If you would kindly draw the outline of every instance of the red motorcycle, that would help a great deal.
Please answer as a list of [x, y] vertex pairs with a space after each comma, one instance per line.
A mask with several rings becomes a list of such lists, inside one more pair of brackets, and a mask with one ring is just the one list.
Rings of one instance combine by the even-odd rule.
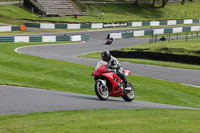
[[[107, 62], [103, 61], [99, 61], [96, 66], [92, 73], [92, 76], [94, 76], [95, 84], [95, 90], [96, 94], [100, 100], [107, 100], [109, 96], [112, 96], [117, 97], [122, 96], [122, 98], [126, 101], [130, 102], [130, 101], [134, 100], [135, 92], [134, 94], [134, 89], [130, 82], [129, 81], [126, 89], [124, 83], [117, 75], [116, 76], [115, 70], [107, 69], [106, 64], [107, 66]], [[130, 71], [126, 70], [123, 70], [123, 71], [125, 75], [126, 76], [130, 75]]]

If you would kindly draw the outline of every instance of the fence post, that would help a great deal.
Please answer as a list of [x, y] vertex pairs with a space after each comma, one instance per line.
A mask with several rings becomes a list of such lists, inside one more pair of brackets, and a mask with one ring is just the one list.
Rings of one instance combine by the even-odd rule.
[[34, 12], [34, 8], [32, 6], [31, 11], [33, 15]]
[[154, 36], [152, 31], [152, 43], [154, 43]]
[[149, 37], [149, 45], [151, 42], [151, 37]]
[[104, 11], [102, 14], [102, 19], [104, 22]]
[[155, 34], [154, 41], [156, 44], [157, 40], [157, 34]]
[[170, 33], [169, 34], [168, 42], [170, 42], [171, 38]]
[[187, 43], [188, 39], [188, 31], [186, 35], [186, 40], [185, 40]]

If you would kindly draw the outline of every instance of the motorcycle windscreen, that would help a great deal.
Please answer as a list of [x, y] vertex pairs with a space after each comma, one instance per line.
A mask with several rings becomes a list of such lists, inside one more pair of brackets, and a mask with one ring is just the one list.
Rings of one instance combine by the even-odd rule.
[[100, 60], [102, 61], [98, 61], [96, 66], [95, 69], [95, 70], [99, 69], [102, 65], [107, 65], [107, 62]]

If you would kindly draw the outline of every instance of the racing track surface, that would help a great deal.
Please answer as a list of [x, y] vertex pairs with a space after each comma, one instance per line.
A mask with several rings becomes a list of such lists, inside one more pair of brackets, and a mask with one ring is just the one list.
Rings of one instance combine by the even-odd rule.
[[[80, 64], [87, 65], [95, 66], [97, 61], [96, 59], [77, 58], [77, 56], [82, 54], [85, 53], [96, 51], [108, 50], [112, 50], [121, 48], [146, 42], [150, 41], [148, 39], [134, 38], [128, 39], [114, 40], [114, 44], [110, 45], [104, 45], [106, 35], [111, 31], [97, 31], [95, 32], [89, 32], [90, 36], [90, 40], [84, 43], [72, 44], [49, 45], [49, 46], [45, 45], [41, 46], [34, 46], [19, 48], [16, 51], [21, 53], [48, 58], [62, 60], [66, 61]], [[182, 83], [200, 87], [200, 71], [198, 70], [194, 70], [182, 69], [172, 68], [153, 66], [148, 65], [136, 64], [124, 62], [120, 62], [124, 68], [125, 69], [131, 70], [132, 73], [138, 75], [171, 81]], [[113, 31], [111, 32], [115, 32], [117, 31]]]
[[70, 93], [55, 91], [39, 89], [32, 88], [18, 87], [4, 86], [0, 86], [0, 115], [10, 114], [14, 114], [36, 112], [45, 112], [63, 110], [79, 110], [100, 109], [104, 108], [115, 109], [145, 108], [164, 108], [185, 109], [194, 109], [185, 107], [169, 105], [146, 102], [139, 101], [127, 102], [123, 100], [118, 98], [109, 98], [109, 100], [105, 101], [101, 101], [95, 96], [78, 94]]
[[[115, 98], [110, 98], [106, 101], [101, 101], [95, 96], [93, 96], [78, 94], [46, 90], [40, 89], [20, 87], [8, 86], [0, 85], [0, 115], [9, 114], [22, 113], [39, 112], [43, 112], [63, 110], [91, 109], [109, 108], [113, 109], [118, 108], [155, 108], [178, 108], [193, 109], [193, 108], [153, 103], [137, 101], [129, 102], [125, 102], [121, 99]], [[139, 44], [148, 41], [148, 39], [127, 39], [115, 40], [113, 45], [104, 45], [105, 37], [110, 31], [99, 31], [95, 32], [89, 32], [91, 39], [85, 43], [69, 44], [44, 45], [42, 46], [29, 46], [16, 49], [16, 51], [21, 53], [48, 58], [61, 60], [76, 63], [87, 65], [95, 66], [97, 61], [96, 59], [92, 59], [78, 58], [77, 55], [90, 52], [97, 51], [118, 49], [127, 46]], [[194, 70], [179, 69], [159, 67], [146, 65], [134, 64], [129, 63], [125, 62], [120, 62], [125, 69], [131, 70], [133, 74], [156, 78], [188, 84], [200, 86], [200, 71]]]

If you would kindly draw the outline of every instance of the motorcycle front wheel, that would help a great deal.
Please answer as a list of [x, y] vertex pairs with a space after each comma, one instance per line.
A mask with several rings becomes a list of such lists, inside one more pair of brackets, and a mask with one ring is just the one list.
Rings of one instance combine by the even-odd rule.
[[97, 97], [101, 100], [107, 100], [109, 96], [109, 91], [107, 86], [103, 86], [103, 85], [100, 81], [96, 81], [95, 86], [95, 90]]
[[123, 95], [122, 97], [125, 101], [130, 102], [133, 100], [134, 100], [135, 95], [134, 88], [131, 83], [128, 83], [128, 87], [132, 88], [131, 89], [131, 90], [126, 92], [126, 95]]

